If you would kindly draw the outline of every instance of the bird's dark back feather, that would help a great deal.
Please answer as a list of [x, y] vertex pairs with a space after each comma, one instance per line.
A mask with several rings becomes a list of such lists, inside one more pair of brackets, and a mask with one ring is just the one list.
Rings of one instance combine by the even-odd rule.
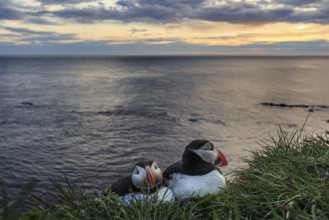
[[114, 183], [111, 187], [111, 191], [119, 195], [120, 196], [122, 196], [132, 192], [140, 192], [141, 190], [133, 185], [131, 178], [132, 177], [131, 175], [123, 178]]
[[171, 174], [176, 173], [180, 173], [185, 175], [194, 176], [204, 175], [214, 170], [218, 170], [221, 174], [221, 172], [219, 169], [212, 165], [210, 165], [207, 167], [200, 168], [192, 166], [187, 166], [183, 165], [182, 161], [179, 161], [171, 165], [164, 171], [163, 176], [165, 180], [171, 179]]
[[121, 196], [125, 195], [129, 193], [136, 193], [141, 192], [144, 194], [151, 194], [157, 191], [159, 187], [160, 189], [163, 185], [161, 184], [156, 187], [151, 188], [147, 189], [141, 189], [134, 186], [131, 179], [132, 176], [131, 175], [123, 178], [114, 183], [111, 187], [111, 191]]

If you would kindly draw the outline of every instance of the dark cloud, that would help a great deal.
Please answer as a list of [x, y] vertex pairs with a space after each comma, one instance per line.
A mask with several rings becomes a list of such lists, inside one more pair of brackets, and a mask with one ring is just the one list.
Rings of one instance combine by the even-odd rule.
[[13, 34], [1, 34], [0, 37], [7, 38], [15, 38], [20, 36], [21, 35]]
[[58, 23], [53, 22], [48, 20], [48, 19], [33, 17], [31, 18], [25, 19], [24, 22], [27, 23], [37, 24], [44, 25], [58, 25]]
[[[243, 0], [239, 1], [227, 0], [159, 0], [118, 0], [112, 8], [98, 2], [97, 6], [76, 7], [76, 4], [86, 2], [94, 3], [96, 0], [37, 0], [43, 5], [40, 9], [24, 6], [20, 6], [12, 3], [8, 4], [0, 3], [0, 19], [25, 19], [25, 22], [39, 24], [53, 24], [50, 20], [54, 17], [72, 20], [83, 23], [91, 23], [106, 20], [113, 20], [126, 22], [174, 23], [178, 21], [191, 19], [224, 22], [247, 24], [254, 24], [268, 22], [309, 22], [314, 23], [329, 24], [329, 9], [328, 0], [274, 0], [270, 1], [262, 0], [257, 1]], [[51, 4], [63, 4], [67, 8], [54, 11], [47, 11], [47, 5]], [[221, 4], [213, 4], [215, 1]]]
[[[100, 20], [116, 20], [124, 22], [133, 22], [140, 21], [147, 22], [170, 23], [186, 19], [193, 19], [223, 22], [249, 24], [269, 22], [305, 22], [328, 23], [329, 13], [323, 9], [327, 8], [324, 0], [275, 0], [271, 2], [265, 1], [253, 2], [244, 1], [238, 2], [230, 0], [225, 0], [219, 1], [223, 4], [216, 5], [212, 5], [206, 0], [120, 0], [116, 2], [116, 7], [106, 7], [103, 5], [98, 5], [101, 7], [79, 8], [75, 8], [53, 11], [55, 12], [41, 12], [58, 17], [69, 19], [73, 19], [79, 22], [96, 22]], [[317, 8], [315, 11], [307, 10], [308, 7]], [[263, 7], [269, 5], [273, 7]]]
[[135, 1], [127, 0], [120, 0], [116, 2], [117, 5], [125, 8], [132, 8], [137, 6], [136, 2]]
[[322, 2], [322, 0], [276, 0], [273, 2], [284, 4], [298, 6], [309, 5], [311, 4], [318, 3]]
[[262, 10], [256, 6], [252, 5], [244, 4], [242, 8], [240, 4], [235, 4], [231, 5], [227, 5], [219, 7], [214, 7], [206, 8], [197, 13], [194, 18], [203, 20], [216, 21], [221, 21], [233, 23], [257, 23], [270, 22], [285, 21], [293, 12], [293, 10], [288, 8], [282, 9]]
[[329, 24], [329, 18], [327, 16], [320, 13], [315, 13], [304, 15], [306, 14], [298, 14], [296, 13], [290, 17], [290, 22], [299, 22], [312, 23], [325, 24]]
[[52, 42], [67, 41], [76, 40], [76, 39], [75, 35], [71, 34], [57, 34], [53, 35], [40, 36], [30, 37], [23, 37], [22, 36], [21, 41], [32, 43], [47, 43]]
[[32, 30], [24, 28], [18, 28], [8, 27], [4, 27], [2, 28], [11, 32], [27, 35], [52, 35], [55, 33], [53, 32], [37, 31]]
[[194, 39], [198, 39], [215, 40], [222, 40], [239, 39], [246, 39], [251, 38], [257, 36], [257, 34], [239, 34], [241, 35], [237, 35], [223, 36], [217, 36], [201, 37], [194, 37]]
[[47, 43], [59, 41], [68, 41], [77, 40], [76, 35], [74, 34], [63, 34], [55, 32], [40, 31], [36, 31], [24, 28], [3, 27], [3, 29], [4, 29], [11, 32], [16, 34], [14, 36], [16, 37], [17, 41], [27, 43]]
[[133, 35], [134, 33], [147, 32], [147, 29], [142, 29], [132, 28], [128, 31], [131, 32]]
[[304, 12], [296, 11], [289, 17], [289, 21], [292, 22], [299, 22], [314, 23], [325, 24], [329, 24], [329, 5], [323, 5], [316, 10], [312, 10]]
[[22, 14], [21, 12], [14, 9], [10, 7], [9, 8], [10, 4], [7, 4], [3, 2], [0, 2], [0, 20], [17, 20], [22, 18]]
[[181, 43], [181, 40], [178, 38], [147, 38], [149, 39], [144, 39], [137, 42], [139, 42], [145, 44], [154, 44], [166, 42], [166, 44]]
[[123, 10], [123, 11], [110, 8], [111, 9], [101, 8], [94, 8], [74, 9], [70, 9], [60, 10], [53, 12], [47, 12], [62, 18], [67, 18], [74, 19], [81, 22], [93, 22], [99, 20], [119, 20], [124, 22], [137, 21], [159, 21], [163, 22], [172, 20], [172, 19], [176, 18], [175, 11], [169, 8], [158, 6], [146, 6], [144, 7], [140, 7], [132, 8], [127, 10]]
[[156, 0], [120, 0], [115, 3], [120, 8], [108, 8], [102, 7], [98, 8], [68, 9], [60, 10], [53, 12], [49, 12], [49, 13], [59, 17], [74, 19], [78, 21], [87, 22], [91, 22], [99, 20], [118, 20], [124, 22], [146, 21], [153, 22], [172, 22], [186, 18], [190, 17], [190, 13], [194, 10], [202, 10], [202, 5], [207, 1], [203, 0]]
[[39, 0], [40, 3], [45, 5], [52, 4], [74, 4], [86, 2], [94, 2], [94, 0]]
[[204, 0], [161, 0], [163, 1], [155, 0], [135, 0], [138, 4], [142, 6], [145, 5], [151, 6], [155, 6], [155, 5], [169, 8], [178, 9], [197, 9], [202, 8], [202, 5], [208, 1]]
[[181, 39], [177, 38], [143, 38], [143, 39], [125, 40], [112, 40], [96, 41], [98, 42], [107, 43], [105, 44], [112, 45], [127, 45], [140, 44], [144, 45], [153, 44], [167, 44], [182, 43]]
[[135, 8], [147, 6], [148, 7], [162, 7], [174, 9], [183, 9], [185, 9], [183, 10], [195, 8], [194, 9], [198, 8], [202, 8], [202, 5], [206, 2], [208, 2], [205, 0], [155, 0], [120, 0], [115, 3], [118, 5], [127, 8]]

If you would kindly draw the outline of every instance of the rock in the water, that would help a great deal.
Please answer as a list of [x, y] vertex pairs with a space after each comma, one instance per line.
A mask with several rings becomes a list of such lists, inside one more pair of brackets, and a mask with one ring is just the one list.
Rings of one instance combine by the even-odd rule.
[[21, 104], [25, 106], [33, 106], [35, 104], [31, 102], [22, 102]]

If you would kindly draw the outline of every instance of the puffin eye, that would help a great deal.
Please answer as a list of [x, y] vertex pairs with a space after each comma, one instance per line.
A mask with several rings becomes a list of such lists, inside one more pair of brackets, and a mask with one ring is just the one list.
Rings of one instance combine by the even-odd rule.
[[152, 167], [153, 165], [154, 169], [158, 169], [158, 166], [156, 162], [153, 162]]
[[139, 171], [137, 167], [136, 166], [133, 172], [133, 174], [137, 174], [138, 176], [139, 172]]
[[208, 150], [212, 151], [214, 148], [212, 144], [211, 143], [207, 143], [200, 148], [204, 150]]

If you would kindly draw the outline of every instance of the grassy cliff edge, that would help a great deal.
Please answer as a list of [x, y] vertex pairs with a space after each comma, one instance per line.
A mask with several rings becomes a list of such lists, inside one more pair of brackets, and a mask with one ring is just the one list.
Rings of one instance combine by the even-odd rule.
[[115, 195], [87, 195], [83, 190], [74, 188], [68, 184], [64, 185], [54, 182], [55, 187], [60, 191], [53, 202], [40, 201], [42, 208], [34, 208], [19, 218], [24, 220], [37, 219], [145, 219], [276, 219], [329, 219], [329, 141], [327, 135], [303, 136], [301, 132], [297, 132], [290, 134], [280, 130], [278, 137], [261, 143], [261, 148], [250, 151], [250, 157], [247, 161], [247, 166], [236, 171], [233, 179], [228, 181], [227, 188], [218, 195], [210, 195], [202, 198], [185, 201], [180, 201], [170, 204], [163, 203], [157, 204], [152, 201], [142, 201], [133, 206], [126, 206], [119, 201]]

